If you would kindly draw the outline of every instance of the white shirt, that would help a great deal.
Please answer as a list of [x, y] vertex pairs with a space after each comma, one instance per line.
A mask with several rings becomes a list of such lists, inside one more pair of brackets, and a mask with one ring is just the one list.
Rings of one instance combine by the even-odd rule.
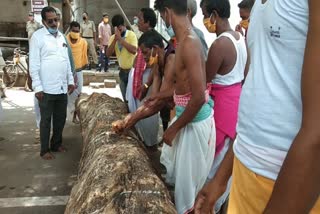
[[70, 62], [69, 60], [67, 44], [65, 38], [62, 33], [58, 32], [57, 37], [55, 37], [51, 34], [50, 34], [46, 28], [42, 28], [35, 32], [32, 37], [30, 43], [30, 73], [32, 80], [32, 86], [35, 92], [43, 91], [44, 93], [53, 94], [66, 94], [68, 90], [68, 85], [73, 85], [74, 83]]
[[217, 73], [215, 77], [212, 81], [214, 84], [218, 84], [226, 86], [231, 85], [242, 82], [244, 78], [244, 73], [247, 60], [247, 51], [244, 37], [239, 33], [238, 33], [240, 37], [239, 40], [236, 40], [233, 35], [227, 32], [223, 32], [217, 39], [218, 39], [222, 37], [226, 37], [230, 39], [233, 44], [236, 51], [236, 62], [232, 70], [228, 73], [224, 75], [221, 75]]
[[250, 69], [240, 97], [239, 114], [237, 133], [237, 141], [234, 146], [235, 155], [245, 166], [255, 173], [274, 180], [276, 179], [281, 168], [284, 160], [301, 126], [302, 114], [301, 85], [301, 76], [309, 19], [309, 11], [308, 0], [267, 0], [264, 5], [260, 0], [256, 1], [251, 13], [249, 30], [247, 40], [251, 55], [251, 60]]

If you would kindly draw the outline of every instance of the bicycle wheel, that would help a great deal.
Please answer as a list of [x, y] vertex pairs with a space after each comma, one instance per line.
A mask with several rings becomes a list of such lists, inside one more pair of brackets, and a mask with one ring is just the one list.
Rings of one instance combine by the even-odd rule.
[[3, 70], [3, 81], [6, 86], [6, 87], [11, 88], [14, 86], [19, 76], [18, 70], [16, 66], [17, 65], [7, 65]]

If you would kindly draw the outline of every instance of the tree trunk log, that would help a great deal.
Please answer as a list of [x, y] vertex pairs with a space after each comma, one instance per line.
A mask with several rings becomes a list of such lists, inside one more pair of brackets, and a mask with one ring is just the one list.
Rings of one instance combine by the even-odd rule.
[[126, 106], [121, 100], [109, 97], [108, 95], [95, 93], [90, 96], [82, 95], [77, 102], [77, 108], [80, 115], [82, 138], [83, 136], [83, 153], [80, 162], [78, 175], [78, 179], [73, 188], [64, 214], [85, 214], [112, 213], [117, 214], [121, 213], [126, 214], [163, 213], [172, 214], [176, 212], [168, 191], [165, 185], [157, 175], [151, 164], [149, 159], [142, 146], [133, 134], [128, 135], [117, 135], [111, 131], [112, 127], [111, 123], [116, 120], [123, 118], [126, 113]]

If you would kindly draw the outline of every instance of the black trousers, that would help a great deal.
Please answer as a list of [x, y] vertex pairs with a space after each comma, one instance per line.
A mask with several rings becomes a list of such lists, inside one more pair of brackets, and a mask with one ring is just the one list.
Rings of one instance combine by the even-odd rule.
[[123, 98], [124, 102], [127, 102], [126, 97], [127, 86], [128, 84], [129, 73], [131, 69], [122, 69], [120, 68], [119, 76], [120, 80], [120, 88]]
[[169, 127], [168, 126], [170, 119], [170, 110], [166, 105], [160, 112], [160, 116], [162, 121], [163, 129], [163, 131], [167, 131], [165, 130]]
[[[44, 96], [41, 102], [40, 100], [39, 103], [41, 116], [40, 127], [40, 134], [41, 148], [40, 155], [42, 156], [46, 153], [50, 151], [57, 151], [62, 144], [62, 135], [66, 120], [67, 110], [67, 94], [60, 94], [56, 95], [48, 94], [44, 93]], [[50, 141], [51, 119], [52, 117], [53, 131], [53, 135]]]

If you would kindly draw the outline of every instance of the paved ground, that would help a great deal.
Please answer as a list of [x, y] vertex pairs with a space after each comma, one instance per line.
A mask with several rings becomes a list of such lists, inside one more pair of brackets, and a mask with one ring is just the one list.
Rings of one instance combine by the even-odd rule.
[[[80, 159], [82, 142], [79, 126], [73, 124], [69, 121], [67, 121], [64, 132], [64, 144], [67, 148], [69, 152], [56, 154], [56, 159], [52, 161], [44, 161], [39, 156], [40, 145], [35, 143], [34, 135], [35, 131], [35, 124], [33, 108], [33, 93], [17, 89], [6, 90], [7, 98], [2, 103], [4, 110], [4, 119], [0, 121], [0, 139], [0, 150], [0, 214], [60, 214], [64, 212], [65, 205], [76, 177], [78, 168], [78, 163]], [[94, 91], [107, 93], [112, 96], [120, 97], [120, 89], [105, 89], [93, 90], [85, 87], [85, 92], [90, 93]]]

